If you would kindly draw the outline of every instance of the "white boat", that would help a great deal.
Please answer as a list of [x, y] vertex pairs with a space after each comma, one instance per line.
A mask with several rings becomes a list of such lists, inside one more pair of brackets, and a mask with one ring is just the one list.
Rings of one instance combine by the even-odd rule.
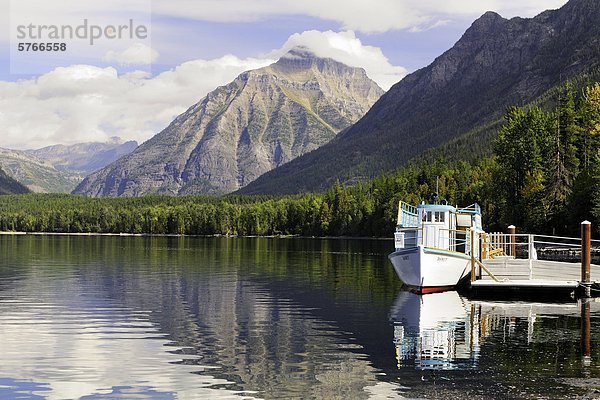
[[471, 273], [472, 252], [480, 260], [479, 240], [471, 240], [472, 235], [482, 233], [481, 212], [480, 207], [476, 204], [463, 208], [459, 208], [445, 204], [428, 204], [422, 203], [415, 207], [401, 201], [399, 205], [398, 220], [395, 236], [395, 251], [388, 256], [391, 261], [398, 276], [408, 288], [419, 293], [428, 293], [439, 292], [453, 289], [465, 278]]

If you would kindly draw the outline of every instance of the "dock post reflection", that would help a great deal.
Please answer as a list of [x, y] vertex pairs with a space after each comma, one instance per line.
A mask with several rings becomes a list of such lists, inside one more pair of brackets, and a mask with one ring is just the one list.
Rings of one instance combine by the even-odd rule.
[[581, 299], [581, 341], [582, 359], [582, 363], [584, 367], [589, 367], [591, 364], [591, 310], [590, 298], [586, 299]]

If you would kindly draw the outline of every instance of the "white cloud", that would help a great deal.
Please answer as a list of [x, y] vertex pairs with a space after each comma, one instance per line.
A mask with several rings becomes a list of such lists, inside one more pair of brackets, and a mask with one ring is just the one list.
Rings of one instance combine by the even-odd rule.
[[444, 1], [434, 0], [374, 0], [370, 1], [358, 0], [305, 0], [300, 2], [296, 0], [257, 0], [252, 2], [245, 0], [172, 0], [153, 4], [153, 12], [164, 15], [201, 20], [228, 22], [257, 21], [279, 16], [303, 15], [338, 22], [344, 29], [372, 33], [384, 32], [399, 29], [418, 30], [429, 29], [448, 19], [461, 18], [472, 18], [491, 10], [498, 12], [507, 17], [520, 16], [529, 17], [549, 8], [558, 8], [565, 4], [567, 0], [448, 0]]
[[365, 69], [369, 77], [377, 82], [384, 90], [388, 90], [393, 84], [401, 80], [408, 72], [404, 67], [392, 65], [384, 55], [380, 48], [363, 44], [352, 31], [338, 32], [329, 31], [323, 32], [312, 30], [301, 33], [293, 34], [286, 42], [281, 49], [275, 51], [270, 54], [272, 58], [278, 58], [295, 46], [305, 46], [312, 50], [317, 56], [333, 58], [348, 65]]
[[[175, 17], [201, 21], [240, 22], [260, 21], [275, 17], [300, 16], [307, 16], [338, 23], [343, 29], [369, 33], [375, 33], [403, 29], [417, 31], [432, 28], [444, 21], [460, 18], [475, 18], [487, 11], [495, 11], [506, 17], [520, 16], [531, 17], [547, 9], [559, 8], [568, 0], [373, 0], [369, 1], [361, 0], [252, 0], [154, 0], [150, 6], [149, 0], [134, 0], [124, 3], [118, 0], [107, 0], [100, 2], [82, 2], [78, 0], [63, 0], [59, 3], [45, 0], [26, 0], [27, 17], [31, 20], [41, 19], [61, 23], [68, 16], [102, 16], [109, 20], [113, 16], [134, 15], [151, 10], [154, 17], [162, 16]], [[10, 10], [8, 2], [0, 6], [0, 13], [7, 14]], [[12, 0], [16, 6], [25, 0]], [[175, 22], [172, 29], [179, 29]]]
[[104, 57], [103, 60], [107, 62], [116, 62], [122, 65], [148, 65], [157, 61], [159, 57], [159, 53], [151, 47], [141, 43], [135, 43], [121, 52], [109, 50]]
[[33, 80], [23, 80], [15, 82], [0, 82], [0, 115], [1, 147], [18, 148], [34, 148], [59, 143], [71, 143], [108, 140], [111, 136], [118, 135], [124, 138], [144, 141], [168, 125], [174, 117], [199, 100], [208, 92], [232, 80], [242, 71], [267, 65], [273, 61], [264, 59], [241, 59], [230, 55], [212, 60], [197, 60], [184, 63], [172, 70], [153, 77], [140, 71], [119, 75], [115, 67], [102, 68], [86, 65], [76, 65], [58, 68]]
[[0, 147], [19, 148], [34, 148], [52, 144], [105, 140], [116, 135], [126, 139], [146, 140], [167, 126], [174, 118], [218, 86], [227, 84], [243, 71], [259, 68], [270, 64], [294, 46], [301, 45], [308, 47], [320, 56], [333, 58], [352, 66], [363, 67], [371, 78], [375, 80], [385, 89], [402, 78], [407, 73], [404, 68], [391, 65], [379, 48], [362, 44], [353, 32], [331, 32], [309, 31], [292, 35], [281, 48], [259, 58], [242, 59], [233, 55], [228, 55], [212, 60], [197, 60], [186, 62], [169, 71], [153, 76], [141, 70], [120, 75], [115, 67], [102, 68], [88, 65], [75, 65], [57, 68], [35, 79], [12, 82], [0, 82], [0, 127], [1, 135]]

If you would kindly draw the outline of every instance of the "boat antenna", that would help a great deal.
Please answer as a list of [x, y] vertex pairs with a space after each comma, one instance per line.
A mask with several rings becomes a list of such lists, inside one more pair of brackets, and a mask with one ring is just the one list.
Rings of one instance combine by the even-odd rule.
[[436, 196], [439, 196], [439, 176], [440, 175], [436, 176]]

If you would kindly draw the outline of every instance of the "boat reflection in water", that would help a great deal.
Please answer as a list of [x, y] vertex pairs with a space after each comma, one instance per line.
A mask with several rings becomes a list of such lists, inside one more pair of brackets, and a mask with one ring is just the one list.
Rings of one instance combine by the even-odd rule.
[[421, 295], [407, 291], [401, 291], [398, 295], [390, 314], [390, 318], [394, 326], [394, 337], [398, 367], [413, 365], [417, 369], [450, 369], [475, 367], [477, 363], [479, 346], [477, 333], [479, 325], [476, 314], [469, 311], [470, 306], [467, 301], [454, 291]]
[[466, 299], [454, 291], [421, 295], [407, 291], [400, 291], [390, 313], [390, 317], [394, 330], [394, 338], [398, 368], [414, 367], [419, 370], [443, 370], [481, 368], [480, 347], [486, 341], [492, 348], [497, 340], [505, 341], [509, 338], [527, 348], [535, 343], [544, 345], [552, 337], [542, 331], [544, 321], [552, 320], [558, 317], [567, 318], [580, 318], [581, 324], [580, 329], [560, 331], [564, 338], [571, 336], [570, 340], [574, 342], [581, 341], [581, 363], [586, 368], [591, 364], [591, 315], [600, 314], [600, 302], [587, 300], [574, 301], [567, 303], [555, 303], [508, 301], [479, 301]]

